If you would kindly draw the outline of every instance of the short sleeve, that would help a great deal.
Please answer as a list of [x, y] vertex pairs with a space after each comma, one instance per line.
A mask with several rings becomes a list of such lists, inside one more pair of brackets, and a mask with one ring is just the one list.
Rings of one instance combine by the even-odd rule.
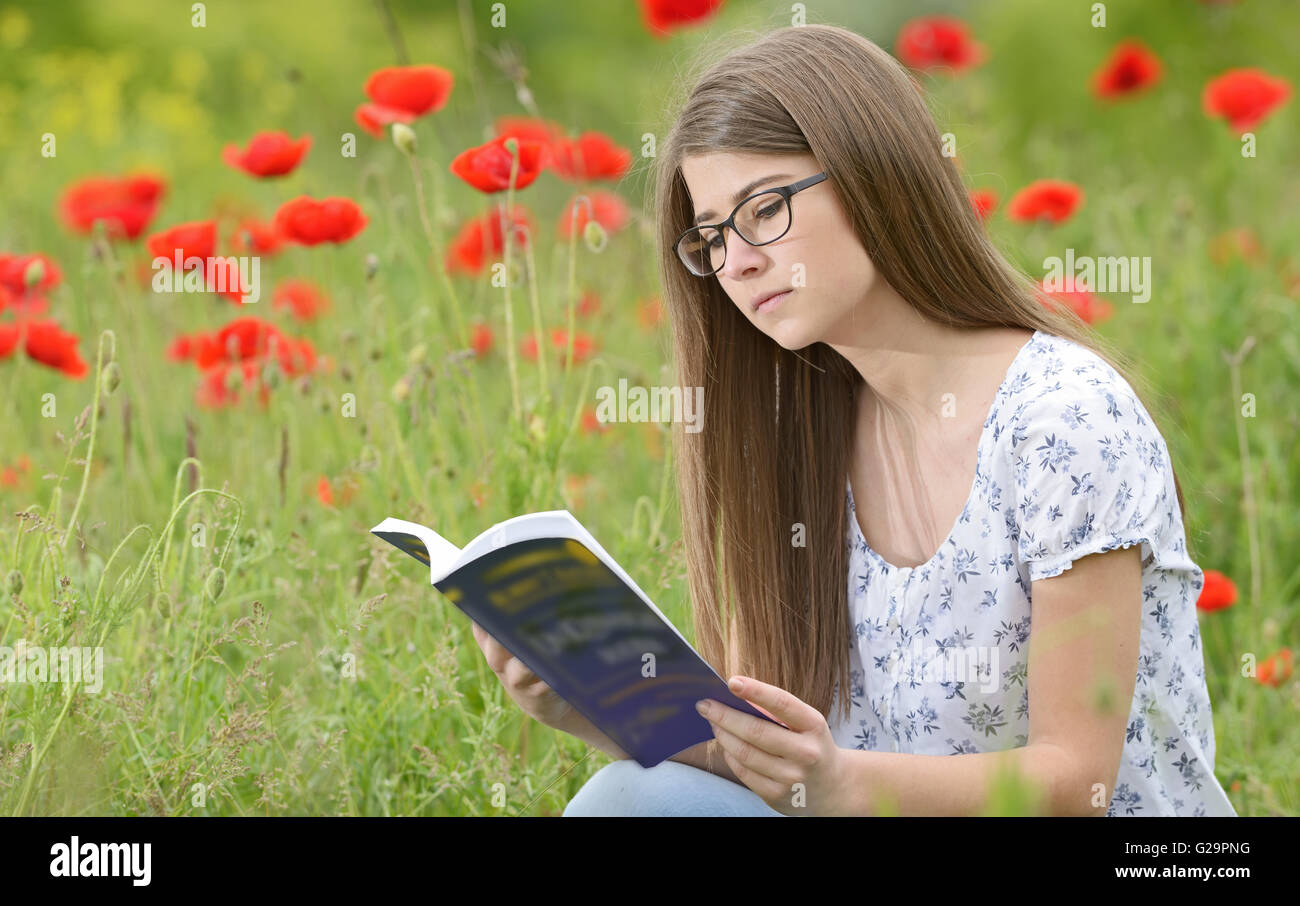
[[1088, 377], [1067, 374], [1021, 408], [1012, 427], [1011, 445], [1016, 489], [1016, 522], [1018, 553], [1032, 580], [1052, 577], [1070, 568], [1074, 560], [1096, 553], [1139, 544], [1144, 563], [1158, 545], [1158, 535], [1171, 517], [1167, 507], [1177, 505], [1165, 441], [1127, 383], [1112, 370], [1088, 369]]

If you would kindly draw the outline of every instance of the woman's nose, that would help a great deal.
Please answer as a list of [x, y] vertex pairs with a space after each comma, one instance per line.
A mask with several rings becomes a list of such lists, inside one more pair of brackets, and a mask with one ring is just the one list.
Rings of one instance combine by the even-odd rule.
[[726, 234], [726, 256], [722, 270], [730, 279], [736, 279], [750, 268], [761, 265], [766, 256], [762, 249], [749, 244], [733, 230], [727, 229]]

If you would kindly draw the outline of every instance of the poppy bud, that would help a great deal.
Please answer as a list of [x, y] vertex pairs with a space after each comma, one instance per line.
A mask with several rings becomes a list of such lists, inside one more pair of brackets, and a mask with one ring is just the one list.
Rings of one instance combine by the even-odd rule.
[[607, 238], [607, 234], [604, 228], [595, 220], [589, 220], [586, 224], [583, 231], [583, 239], [589, 250], [595, 253], [603, 251]]
[[365, 258], [365, 269], [364, 274], [367, 282], [373, 279], [379, 268], [379, 261], [378, 256], [374, 253], [368, 253]]
[[353, 373], [351, 367], [345, 364], [340, 366], [340, 377], [345, 382], [351, 382], [353, 379]]
[[408, 377], [404, 376], [393, 385], [392, 392], [394, 399], [400, 402], [405, 401], [409, 396], [411, 388], [411, 383]]
[[414, 130], [404, 123], [396, 122], [391, 125], [391, 134], [394, 145], [405, 154], [409, 156], [414, 155], [416, 148], [416, 136]]
[[12, 569], [7, 576], [7, 586], [8, 590], [11, 595], [18, 595], [22, 590], [24, 584], [21, 572], [17, 569]]
[[427, 348], [426, 344], [422, 343], [410, 350], [407, 357], [408, 363], [414, 365], [423, 362], [427, 353]]
[[101, 374], [101, 383], [106, 394], [111, 396], [120, 383], [121, 377], [119, 365], [115, 362], [109, 362], [104, 368]]
[[165, 592], [159, 592], [154, 596], [153, 603], [155, 608], [160, 616], [165, 617], [169, 616], [171, 612], [171, 603], [170, 596]]
[[46, 268], [44, 262], [41, 258], [37, 257], [29, 263], [24, 272], [24, 284], [26, 289], [31, 290], [40, 284], [46, 275]]
[[384, 351], [378, 346], [369, 348], [368, 355], [372, 361], [376, 361], [382, 357]]
[[545, 440], [545, 422], [535, 413], [530, 416], [529, 423], [529, 432], [540, 441]]
[[226, 575], [224, 570], [220, 567], [216, 567], [209, 574], [205, 583], [205, 591], [210, 599], [214, 602], [220, 597], [225, 587]]

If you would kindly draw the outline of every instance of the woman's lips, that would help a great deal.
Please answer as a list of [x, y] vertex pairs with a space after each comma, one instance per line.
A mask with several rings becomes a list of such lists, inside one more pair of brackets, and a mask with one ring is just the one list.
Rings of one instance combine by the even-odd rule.
[[771, 310], [781, 303], [781, 301], [791, 294], [792, 290], [787, 290], [768, 299], [763, 302], [756, 308], [755, 313], [758, 314], [765, 313]]

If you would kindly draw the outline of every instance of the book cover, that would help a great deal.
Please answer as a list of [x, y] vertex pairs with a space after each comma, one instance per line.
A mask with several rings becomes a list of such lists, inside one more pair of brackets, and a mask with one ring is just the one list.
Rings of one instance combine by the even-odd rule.
[[566, 509], [517, 516], [491, 527], [461, 549], [423, 525], [389, 517], [370, 530], [428, 567], [431, 584], [646, 769], [693, 745], [714, 738], [710, 724], [695, 711], [695, 702], [707, 697], [765, 720], [774, 720], [729, 691], [724, 679], [705, 661], [619, 565]]

